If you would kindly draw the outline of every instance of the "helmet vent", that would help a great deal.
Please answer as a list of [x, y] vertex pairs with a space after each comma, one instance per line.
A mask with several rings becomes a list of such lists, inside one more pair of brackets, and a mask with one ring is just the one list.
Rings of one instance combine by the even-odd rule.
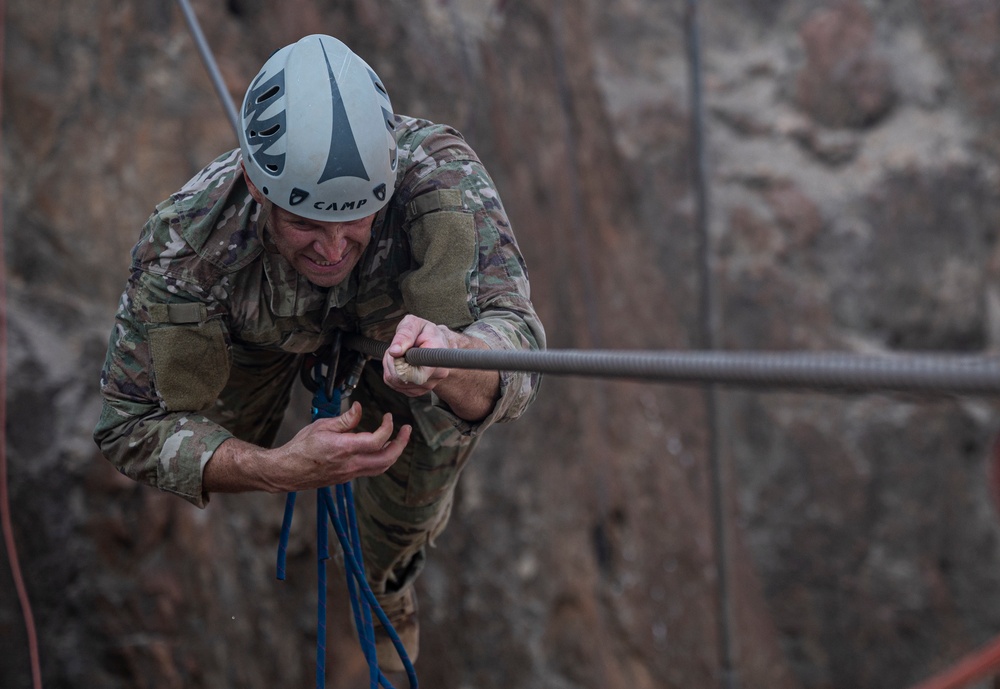
[[259, 96], [255, 101], [255, 103], [259, 104], [274, 97], [280, 90], [280, 86], [276, 84]]
[[279, 172], [279, 167], [273, 163], [269, 163], [265, 165], [265, 168], [269, 171], [276, 174]]
[[[282, 174], [285, 164], [285, 152], [271, 152], [277, 148], [274, 144], [284, 136], [286, 127], [286, 113], [284, 107], [278, 108], [278, 112], [265, 117], [265, 113], [273, 110], [275, 106], [284, 106], [279, 97], [285, 92], [285, 71], [281, 70], [264, 80], [262, 72], [256, 79], [248, 92], [243, 111], [245, 140], [240, 144], [246, 148], [244, 154], [257, 165], [260, 171], [271, 176]], [[273, 171], [273, 166], [277, 166], [277, 170]]]

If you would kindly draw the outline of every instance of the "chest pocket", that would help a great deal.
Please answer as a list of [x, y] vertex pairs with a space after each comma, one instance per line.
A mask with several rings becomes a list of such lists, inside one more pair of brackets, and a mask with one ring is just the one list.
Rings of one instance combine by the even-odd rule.
[[156, 389], [167, 411], [201, 411], [214, 403], [228, 380], [231, 360], [226, 330], [221, 316], [209, 318], [204, 304], [196, 303], [156, 304], [150, 306], [151, 323], [147, 327], [147, 331]]
[[471, 276], [478, 263], [478, 244], [473, 213], [463, 207], [461, 193], [459, 189], [441, 189], [422, 194], [407, 205], [406, 212], [414, 269], [402, 278], [400, 285], [402, 296], [408, 312], [438, 324], [442, 324], [454, 329], [464, 328], [475, 320], [470, 306], [470, 290]]
[[328, 336], [324, 337], [323, 333], [316, 331], [300, 329], [295, 329], [288, 333], [284, 338], [280, 344], [280, 349], [285, 352], [300, 354], [309, 353], [318, 349], [331, 338]]

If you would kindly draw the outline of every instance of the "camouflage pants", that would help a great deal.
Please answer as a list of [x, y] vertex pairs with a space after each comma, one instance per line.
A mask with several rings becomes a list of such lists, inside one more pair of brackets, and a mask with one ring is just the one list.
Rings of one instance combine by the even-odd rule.
[[[408, 423], [413, 429], [411, 439], [399, 459], [383, 475], [357, 479], [354, 484], [355, 500], [369, 585], [381, 599], [394, 598], [411, 586], [423, 568], [427, 547], [443, 531], [450, 517], [457, 481], [476, 443], [474, 438], [451, 438], [447, 445], [431, 445], [420, 431], [407, 398], [391, 390], [382, 382], [380, 362], [369, 362], [351, 399], [362, 404], [361, 430], [371, 431], [378, 427], [385, 412], [392, 413], [395, 428]], [[277, 434], [298, 373], [301, 356], [278, 352], [253, 351], [249, 353], [234, 347], [233, 364], [229, 380], [211, 417], [239, 438], [263, 446], [271, 446]]]

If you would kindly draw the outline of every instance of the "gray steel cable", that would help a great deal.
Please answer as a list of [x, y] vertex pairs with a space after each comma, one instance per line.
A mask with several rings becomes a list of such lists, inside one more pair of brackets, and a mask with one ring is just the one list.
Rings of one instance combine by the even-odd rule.
[[188, 0], [177, 0], [181, 8], [206, 68], [232, 126], [234, 133], [239, 131], [239, 118], [232, 98], [226, 86], [213, 54], [203, 33], [196, 16]]
[[[1000, 356], [913, 354], [866, 355], [843, 353], [801, 352], [769, 352], [582, 350], [509, 351], [413, 348], [406, 353], [405, 360], [412, 365], [454, 368], [536, 372], [545, 374], [634, 379], [641, 382], [712, 383], [735, 386], [769, 388], [802, 388], [839, 391], [885, 391], [983, 395], [1000, 395]], [[356, 335], [347, 335], [344, 346], [381, 359], [388, 347], [387, 343]]]

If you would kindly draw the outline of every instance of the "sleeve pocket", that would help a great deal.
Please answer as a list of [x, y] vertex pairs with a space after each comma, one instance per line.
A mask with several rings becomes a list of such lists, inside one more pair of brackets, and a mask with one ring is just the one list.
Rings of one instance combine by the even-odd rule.
[[473, 215], [467, 212], [438, 211], [422, 216], [412, 223], [409, 242], [417, 268], [402, 278], [400, 285], [405, 305], [410, 313], [453, 329], [463, 328], [475, 320], [469, 304], [470, 276], [477, 263], [478, 249]]
[[225, 386], [229, 376], [230, 358], [224, 327], [221, 319], [215, 318], [198, 323], [184, 324], [163, 324], [150, 327], [148, 334], [156, 389], [167, 411], [201, 411], [213, 404]]

